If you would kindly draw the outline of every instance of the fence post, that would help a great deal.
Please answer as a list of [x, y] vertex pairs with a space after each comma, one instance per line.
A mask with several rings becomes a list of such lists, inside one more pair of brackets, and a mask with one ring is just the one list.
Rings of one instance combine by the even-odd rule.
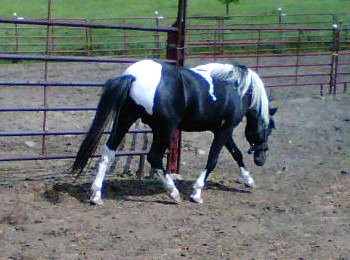
[[320, 96], [323, 97], [324, 97], [324, 85], [322, 82], [320, 85]]
[[[169, 32], [167, 36], [166, 58], [169, 59], [175, 60], [178, 66], [184, 66], [184, 60], [185, 34], [186, 18], [187, 0], [179, 0], [178, 8], [177, 21], [171, 26], [177, 28], [177, 32]], [[167, 172], [178, 173], [180, 168], [181, 148], [181, 132], [178, 130], [176, 130], [173, 136], [172, 143], [170, 149], [170, 155], [169, 162], [167, 166]]]
[[[43, 104], [44, 108], [47, 108], [47, 91], [48, 71], [48, 62], [46, 59], [44, 62], [44, 75], [43, 96]], [[47, 123], [47, 111], [43, 111], [43, 121], [42, 128], [43, 132], [42, 141], [42, 155], [46, 155], [46, 143]], [[49, 53], [49, 49], [50, 25], [47, 25], [46, 40], [46, 47], [45, 54], [48, 55]], [[51, 0], [48, 0], [48, 7], [47, 20], [50, 21], [51, 19]]]
[[223, 55], [225, 50], [224, 41], [225, 37], [224, 35], [225, 31], [223, 30], [224, 26], [224, 19], [220, 17], [218, 21], [219, 22], [218, 27], [218, 33], [220, 48], [220, 55]]
[[339, 47], [340, 41], [339, 43], [340, 35], [340, 30], [338, 24], [334, 23], [336, 24], [333, 24], [333, 34], [332, 32], [333, 38], [333, 45], [332, 50], [331, 67], [330, 75], [329, 90], [329, 94], [336, 94], [336, 90], [338, 71], [338, 61], [339, 51]]
[[256, 69], [257, 73], [259, 70], [260, 60], [261, 44], [261, 37], [262, 31], [260, 28], [258, 31], [258, 43], [257, 47], [256, 60]]
[[15, 25], [15, 48], [16, 54], [19, 54], [19, 36], [18, 29], [18, 25], [17, 23], [13, 24]]
[[[154, 55], [158, 58], [160, 58], [160, 38], [158, 30], [154, 35], [155, 47], [156, 50], [153, 52], [156, 54], [158, 55]], [[155, 15], [155, 23], [157, 30], [159, 27], [159, 20], [161, 19], [158, 14], [159, 14], [156, 10]]]
[[281, 7], [279, 7], [277, 11], [278, 11], [278, 20], [279, 26], [281, 29], [282, 20], [283, 12]]
[[[127, 32], [126, 30], [123, 30], [123, 46], [124, 50], [123, 51], [124, 57], [127, 57]], [[124, 17], [122, 20], [122, 25], [125, 26], [126, 26], [126, 20]]]
[[298, 38], [297, 45], [298, 43], [297, 48], [296, 59], [295, 76], [295, 84], [299, 83], [298, 82], [299, 69], [300, 55], [301, 44], [302, 32], [299, 28], [298, 31]]

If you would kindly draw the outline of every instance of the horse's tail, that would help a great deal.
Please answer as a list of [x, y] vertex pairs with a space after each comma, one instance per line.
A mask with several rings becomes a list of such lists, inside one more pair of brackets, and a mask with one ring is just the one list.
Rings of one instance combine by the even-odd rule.
[[72, 173], [80, 175], [88, 162], [90, 156], [94, 153], [98, 145], [100, 139], [107, 124], [113, 116], [117, 119], [119, 115], [120, 110], [124, 104], [127, 97], [129, 93], [132, 83], [136, 79], [131, 75], [125, 75], [109, 80], [105, 83], [104, 89], [99, 102], [95, 116], [88, 132], [80, 147], [73, 165], [71, 171]]

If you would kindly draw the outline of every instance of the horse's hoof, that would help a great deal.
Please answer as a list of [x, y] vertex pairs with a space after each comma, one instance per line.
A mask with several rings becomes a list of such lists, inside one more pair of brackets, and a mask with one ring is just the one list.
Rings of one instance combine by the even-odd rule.
[[94, 205], [92, 206], [99, 205], [103, 205], [103, 200], [101, 199], [97, 199], [99, 200], [90, 200], [90, 205]]
[[247, 188], [257, 188], [257, 185], [256, 185], [254, 180], [251, 178], [248, 180], [246, 180], [241, 177], [237, 180], [237, 183], [241, 184], [245, 184], [243, 185]]
[[254, 189], [257, 188], [257, 184], [256, 186], [255, 182], [251, 182], [253, 183], [244, 183], [244, 186], [247, 188], [253, 189], [254, 187]]
[[251, 177], [250, 179], [244, 182], [245, 187], [248, 188], [257, 188], [257, 186], [255, 182]]
[[181, 199], [180, 195], [178, 191], [174, 192], [173, 192], [169, 194], [169, 197], [175, 201], [177, 203], [181, 203]]
[[196, 197], [191, 195], [190, 197], [190, 201], [195, 203], [202, 204], [203, 203], [203, 199], [201, 197], [199, 198]]

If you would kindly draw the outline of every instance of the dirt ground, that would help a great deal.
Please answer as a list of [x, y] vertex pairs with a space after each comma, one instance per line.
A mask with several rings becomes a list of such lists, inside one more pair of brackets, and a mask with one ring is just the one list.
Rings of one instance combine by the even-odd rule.
[[[120, 159], [104, 186], [104, 206], [90, 206], [88, 202], [90, 185], [96, 168], [94, 159], [84, 177], [76, 181], [63, 173], [71, 164], [72, 160], [0, 163], [0, 259], [230, 259], [350, 259], [350, 95], [341, 93], [336, 96], [319, 97], [319, 88], [309, 88], [271, 89], [274, 100], [271, 104], [280, 108], [275, 118], [277, 128], [270, 137], [267, 163], [262, 167], [255, 166], [247, 153], [248, 147], [244, 137], [242, 124], [234, 133], [234, 138], [244, 153], [245, 161], [254, 176], [259, 187], [251, 191], [236, 182], [240, 171], [226, 150], [222, 151], [217, 167], [210, 177], [204, 192], [204, 204], [194, 204], [189, 201], [193, 179], [203, 170], [212, 138], [211, 133], [183, 133], [181, 175], [185, 178], [177, 183], [183, 198], [182, 204], [175, 204], [167, 197], [158, 181], [146, 179], [140, 181], [135, 178], [138, 158], [129, 161]], [[50, 81], [102, 82], [123, 68], [110, 64], [99, 65], [93, 64], [82, 65], [72, 64], [62, 65], [52, 64], [50, 68]], [[74, 106], [95, 106], [99, 91], [95, 88], [50, 88], [49, 105], [53, 107]], [[42, 105], [42, 90], [36, 88], [2, 87], [0, 91], [0, 107], [37, 107]], [[41, 131], [43, 113], [12, 113], [0, 113], [0, 132]], [[48, 127], [50, 131], [87, 129], [93, 112], [53, 112], [48, 115]], [[40, 137], [0, 137], [0, 156], [37, 155], [41, 152]], [[0, 78], [10, 81], [36, 81], [43, 77], [42, 64], [14, 64], [0, 66]], [[75, 153], [83, 136], [65, 136], [47, 138], [48, 155], [69, 155]], [[144, 146], [142, 137], [137, 136], [137, 145]], [[127, 140], [124, 150], [133, 149]]]

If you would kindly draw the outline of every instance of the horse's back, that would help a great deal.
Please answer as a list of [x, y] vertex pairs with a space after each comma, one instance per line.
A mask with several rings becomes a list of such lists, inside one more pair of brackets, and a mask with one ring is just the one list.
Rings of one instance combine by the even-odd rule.
[[158, 63], [151, 60], [143, 60], [133, 64], [129, 67], [128, 67], [124, 73], [124, 75], [133, 75], [136, 79], [133, 84], [130, 90], [130, 96], [135, 102], [137, 104], [145, 108], [146, 112], [151, 115], [153, 114], [154, 98], [157, 87], [161, 79], [162, 73], [162, 66]]
[[152, 116], [156, 115], [165, 117], [169, 114], [176, 114], [176, 110], [180, 110], [183, 109], [184, 103], [183, 93], [181, 81], [181, 76], [179, 72], [179, 67], [169, 64], [161, 63], [151, 60], [143, 60], [133, 64], [125, 70], [124, 75], [131, 75], [135, 77], [135, 80], [130, 90], [130, 98], [138, 105], [144, 108], [148, 115]]

